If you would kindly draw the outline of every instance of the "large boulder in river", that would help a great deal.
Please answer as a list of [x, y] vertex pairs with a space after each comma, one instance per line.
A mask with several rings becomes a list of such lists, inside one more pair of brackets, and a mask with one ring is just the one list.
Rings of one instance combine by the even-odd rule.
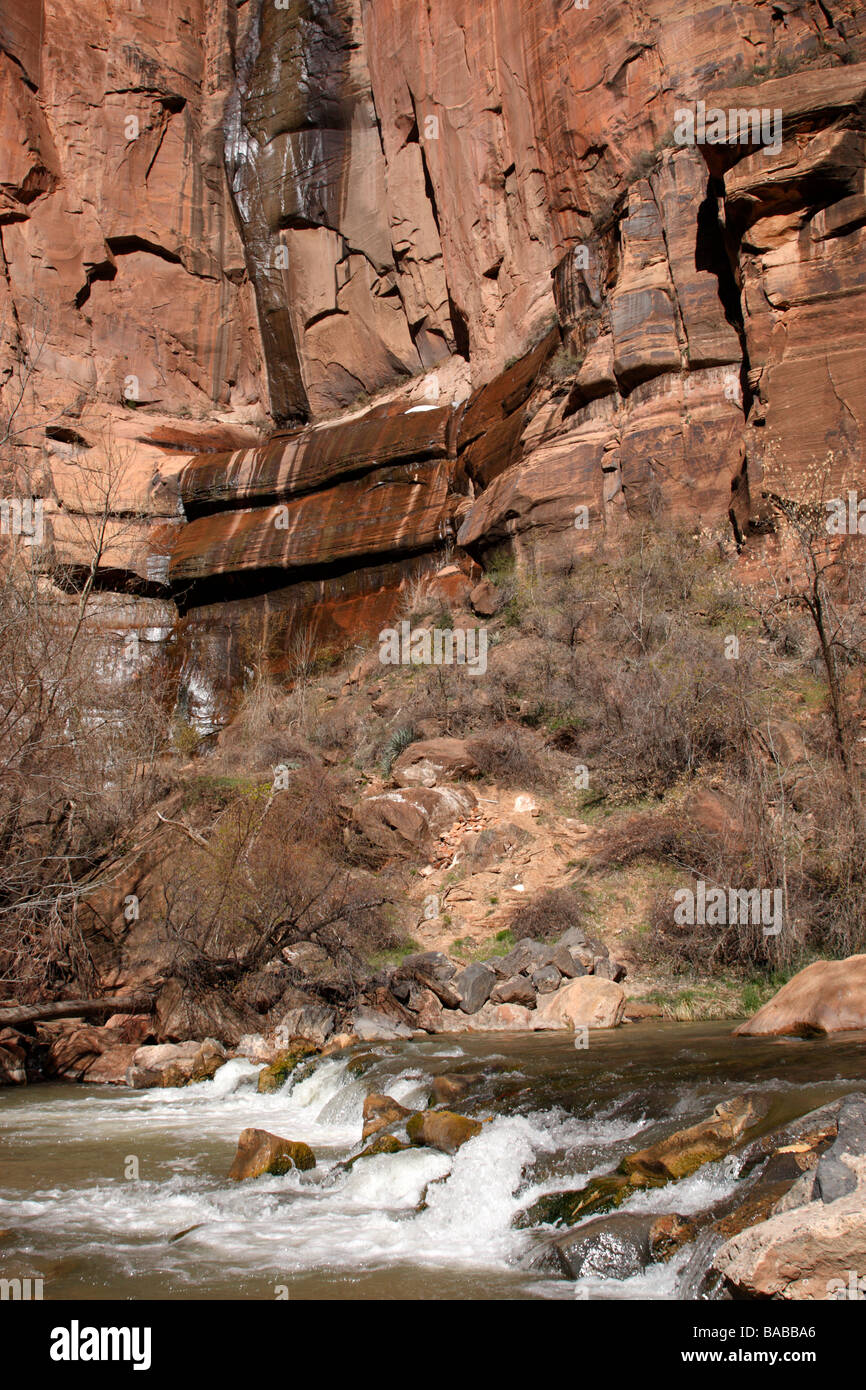
[[593, 1219], [554, 1237], [535, 1252], [530, 1262], [532, 1268], [572, 1279], [591, 1277], [622, 1280], [641, 1272], [651, 1260], [650, 1233], [656, 1220], [655, 1212], [638, 1214], [616, 1213]]
[[399, 755], [392, 767], [392, 779], [401, 787], [434, 787], [441, 783], [458, 782], [479, 776], [480, 770], [472, 749], [472, 742], [460, 738], [442, 737], [411, 744]]
[[127, 1085], [137, 1089], [160, 1087], [182, 1087], [192, 1082], [210, 1079], [227, 1059], [227, 1052], [216, 1039], [208, 1038], [203, 1042], [189, 1041], [173, 1044], [151, 1045], [140, 1047], [134, 1052], [127, 1074]]
[[301, 1142], [291, 1141], [256, 1128], [247, 1128], [242, 1131], [239, 1137], [237, 1151], [228, 1176], [230, 1180], [239, 1181], [258, 1177], [266, 1174], [283, 1175], [291, 1169], [307, 1170], [315, 1167], [315, 1156], [309, 1146]]
[[534, 1027], [544, 1029], [604, 1029], [617, 1027], [622, 1020], [626, 997], [621, 987], [612, 981], [592, 976], [584, 976], [566, 982], [554, 993], [540, 1001], [534, 1015]]
[[866, 953], [836, 961], [818, 961], [800, 971], [750, 1019], [735, 1030], [735, 1034], [741, 1036], [782, 1035], [804, 1035], [866, 1029]]
[[784, 1300], [824, 1300], [846, 1296], [852, 1271], [856, 1282], [866, 1270], [866, 1203], [863, 1188], [827, 1205], [817, 1200], [780, 1213], [741, 1232], [716, 1250], [711, 1270], [722, 1279], [727, 1290], [739, 1298], [770, 1298]]
[[454, 1154], [461, 1145], [481, 1132], [482, 1126], [480, 1122], [454, 1112], [427, 1110], [422, 1112], [416, 1112], [407, 1123], [407, 1135], [412, 1145], [431, 1147], [449, 1154]]

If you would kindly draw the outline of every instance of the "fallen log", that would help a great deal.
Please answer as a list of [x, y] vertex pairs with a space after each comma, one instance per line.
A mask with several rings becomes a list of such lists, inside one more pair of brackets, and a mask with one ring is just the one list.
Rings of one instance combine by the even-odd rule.
[[103, 1013], [109, 1015], [117, 1013], [149, 1013], [153, 1007], [155, 995], [149, 992], [111, 998], [56, 1001], [30, 1005], [0, 1007], [0, 1027], [19, 1027], [34, 1023], [67, 1018], [86, 1017]]

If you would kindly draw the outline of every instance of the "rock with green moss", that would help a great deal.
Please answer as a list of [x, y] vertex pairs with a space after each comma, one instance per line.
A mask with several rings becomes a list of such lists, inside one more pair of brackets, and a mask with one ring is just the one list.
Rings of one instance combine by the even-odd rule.
[[234, 1181], [241, 1181], [266, 1175], [282, 1175], [294, 1168], [304, 1171], [315, 1167], [315, 1157], [311, 1148], [302, 1142], [288, 1140], [259, 1129], [247, 1128], [239, 1136], [237, 1151], [228, 1177]]
[[298, 1065], [308, 1057], [316, 1053], [316, 1048], [312, 1045], [298, 1041], [292, 1044], [291, 1047], [278, 1053], [275, 1059], [259, 1073], [257, 1089], [262, 1094], [275, 1092], [281, 1088]]
[[639, 1188], [664, 1185], [665, 1179], [650, 1179], [640, 1174], [630, 1175], [615, 1173], [594, 1178], [581, 1189], [544, 1195], [518, 1217], [516, 1224], [522, 1228], [543, 1224], [572, 1226], [576, 1221], [590, 1215], [612, 1212]]
[[581, 1189], [544, 1195], [517, 1218], [516, 1224], [521, 1227], [549, 1224], [570, 1226], [589, 1215], [599, 1215], [615, 1210], [635, 1191], [643, 1188], [664, 1186], [670, 1181], [688, 1176], [706, 1163], [717, 1160], [726, 1155], [746, 1132], [760, 1121], [766, 1111], [766, 1104], [750, 1097], [740, 1096], [721, 1103], [709, 1118], [685, 1130], [678, 1131], [656, 1144], [624, 1158], [614, 1173], [594, 1178]]
[[678, 1131], [659, 1142], [624, 1159], [620, 1165], [619, 1172], [630, 1175], [639, 1173], [648, 1178], [661, 1180], [680, 1179], [690, 1175], [706, 1164], [723, 1158], [750, 1127], [758, 1123], [766, 1113], [767, 1105], [752, 1097], [736, 1096], [717, 1105], [711, 1117], [687, 1129]]

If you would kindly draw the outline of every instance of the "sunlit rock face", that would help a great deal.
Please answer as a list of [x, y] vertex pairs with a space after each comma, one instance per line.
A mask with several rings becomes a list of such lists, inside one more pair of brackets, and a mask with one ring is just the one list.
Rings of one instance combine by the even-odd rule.
[[[650, 513], [746, 535], [769, 478], [795, 492], [829, 459], [840, 485], [863, 467], [866, 8], [852, 0], [840, 7], [652, 2], [648, 7], [511, 0], [173, 0], [156, 7], [83, 0], [7, 0], [0, 16], [0, 363], [5, 420], [20, 397], [7, 450], [20, 492], [45, 498], [45, 569], [73, 580], [92, 563], [93, 518], [109, 513], [98, 564], [102, 586], [180, 610], [175, 657], [211, 718], [221, 680], [242, 678], [249, 632], [264, 634], [269, 660], [279, 667], [300, 624], [325, 643], [358, 640], [391, 614], [409, 578], [454, 561], [465, 570], [505, 543], [526, 563], [553, 563]], [[699, 125], [684, 139], [682, 114], [699, 107], [764, 113], [773, 143], [716, 141]], [[212, 675], [195, 674], [206, 651]]]

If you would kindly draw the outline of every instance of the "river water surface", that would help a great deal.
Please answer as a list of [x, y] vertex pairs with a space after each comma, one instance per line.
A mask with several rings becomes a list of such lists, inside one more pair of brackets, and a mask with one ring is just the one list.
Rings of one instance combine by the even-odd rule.
[[[689, 1252], [626, 1281], [558, 1281], [527, 1268], [543, 1232], [515, 1228], [514, 1218], [541, 1193], [576, 1187], [614, 1167], [623, 1155], [708, 1115], [720, 1099], [744, 1092], [768, 1099], [767, 1130], [845, 1093], [866, 1088], [866, 1044], [862, 1035], [812, 1040], [732, 1039], [729, 1024], [649, 1023], [591, 1035], [588, 1050], [575, 1050], [571, 1034], [487, 1034], [370, 1045], [317, 1063], [274, 1095], [257, 1095], [257, 1066], [239, 1059], [226, 1064], [213, 1080], [180, 1089], [133, 1091], [124, 1088], [47, 1085], [0, 1090], [0, 1276], [42, 1276], [45, 1299], [189, 1298], [214, 1299], [676, 1298], [690, 1295], [686, 1274]], [[363, 1100], [369, 1091], [387, 1092], [409, 1108], [427, 1104], [430, 1077], [445, 1073], [470, 1075], [472, 1086], [456, 1108], [490, 1122], [452, 1158], [427, 1148], [364, 1159], [347, 1172], [340, 1162], [360, 1149]], [[250, 1125], [310, 1144], [317, 1156], [316, 1170], [236, 1184], [226, 1179], [241, 1129]], [[634, 1195], [627, 1209], [695, 1212], [736, 1190], [738, 1164], [732, 1156], [675, 1185]]]

